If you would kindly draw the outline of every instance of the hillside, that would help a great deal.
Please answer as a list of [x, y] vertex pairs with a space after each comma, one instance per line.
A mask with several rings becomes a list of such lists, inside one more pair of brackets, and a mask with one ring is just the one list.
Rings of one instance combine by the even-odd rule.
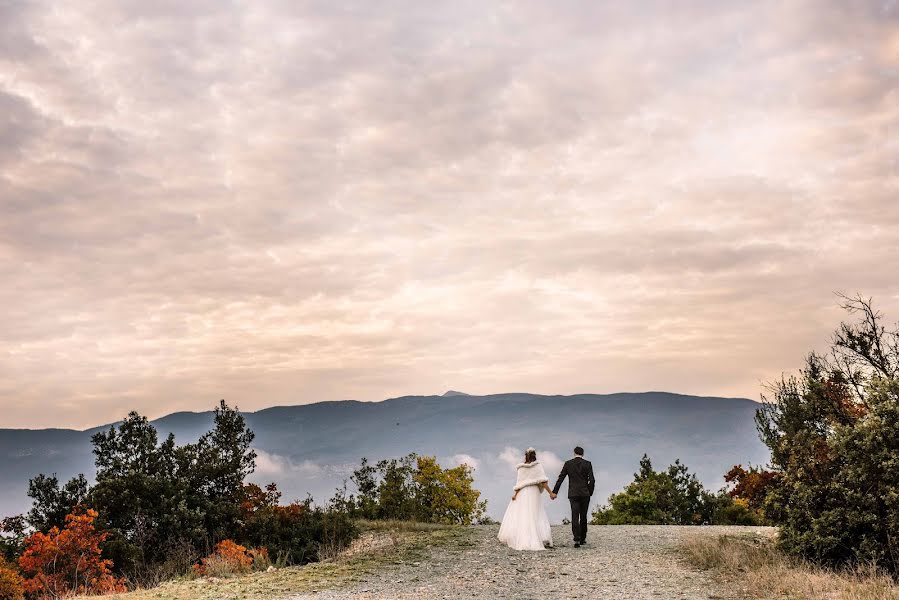
[[[309, 492], [318, 500], [325, 500], [350, 473], [363, 455], [373, 459], [414, 452], [437, 455], [445, 464], [463, 459], [476, 465], [476, 484], [490, 502], [490, 515], [498, 519], [504, 512], [520, 451], [530, 445], [536, 447], [551, 477], [575, 444], [583, 445], [596, 468], [599, 482], [594, 500], [600, 501], [629, 481], [641, 455], [647, 451], [658, 468], [680, 457], [713, 490], [723, 484], [721, 476], [733, 463], [766, 463], [768, 451], [757, 439], [753, 417], [758, 404], [746, 399], [698, 397], [656, 392], [633, 394], [551, 396], [517, 393], [492, 395], [408, 396], [372, 403], [345, 401], [270, 408], [246, 414], [247, 423], [257, 434], [255, 445], [260, 455], [254, 481], [277, 481], [287, 497], [304, 497]], [[90, 436], [100, 428], [85, 431], [0, 429], [0, 515], [20, 512], [29, 506], [25, 493], [28, 478], [37, 473], [58, 473], [62, 479], [79, 472], [92, 473]], [[162, 435], [172, 432], [181, 443], [192, 441], [212, 424], [212, 413], [181, 412], [153, 421]], [[566, 512], [566, 502], [558, 501], [550, 506], [550, 517], [558, 522]]]

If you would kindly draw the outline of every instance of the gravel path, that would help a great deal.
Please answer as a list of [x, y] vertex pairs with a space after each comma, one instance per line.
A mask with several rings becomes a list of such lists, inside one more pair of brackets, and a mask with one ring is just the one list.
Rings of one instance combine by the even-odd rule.
[[737, 598], [735, 591], [715, 581], [709, 574], [693, 570], [686, 566], [674, 551], [679, 541], [689, 536], [750, 533], [773, 535], [773, 529], [758, 527], [717, 527], [616, 526], [591, 528], [586, 546], [579, 548], [572, 547], [569, 526], [553, 526], [555, 549], [539, 552], [518, 552], [510, 550], [496, 540], [497, 526], [473, 527], [458, 543], [432, 548], [420, 562], [392, 566], [367, 576], [354, 587], [338, 591], [333, 590], [290, 597], [295, 600], [351, 598], [356, 599], [529, 598], [545, 600], [550, 595], [556, 598], [651, 599], [672, 599], [703, 600]]

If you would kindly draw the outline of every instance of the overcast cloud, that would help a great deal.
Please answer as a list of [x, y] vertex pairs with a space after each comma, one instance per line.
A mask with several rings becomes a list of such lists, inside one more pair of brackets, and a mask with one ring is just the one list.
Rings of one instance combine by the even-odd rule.
[[823, 347], [841, 317], [833, 290], [870, 294], [891, 318], [899, 320], [899, 7], [895, 1], [816, 2], [244, 2], [200, 1], [0, 2], [0, 427], [87, 426], [118, 418], [132, 408], [154, 417], [176, 410], [206, 410], [222, 397], [245, 409], [345, 398], [368, 400], [457, 389], [473, 393], [516, 391], [560, 393], [656, 390], [758, 398], [761, 383], [799, 366], [806, 351]]

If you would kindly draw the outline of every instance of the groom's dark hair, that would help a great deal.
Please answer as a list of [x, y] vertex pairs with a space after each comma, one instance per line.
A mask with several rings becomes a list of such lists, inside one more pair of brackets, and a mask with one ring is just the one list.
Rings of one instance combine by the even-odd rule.
[[583, 448], [577, 445], [574, 449], [574, 454], [579, 456], [583, 456], [584, 452]]

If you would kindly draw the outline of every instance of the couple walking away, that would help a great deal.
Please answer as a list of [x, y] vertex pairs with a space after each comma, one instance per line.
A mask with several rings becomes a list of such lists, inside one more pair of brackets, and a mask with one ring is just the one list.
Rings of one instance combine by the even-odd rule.
[[564, 464], [554, 487], [551, 491], [542, 465], [537, 460], [536, 452], [532, 447], [526, 450], [524, 462], [517, 465], [517, 480], [512, 498], [503, 518], [498, 536], [499, 540], [515, 550], [531, 550], [540, 551], [553, 546], [550, 525], [541, 496], [544, 490], [549, 493], [550, 498], [554, 500], [565, 478], [569, 478], [568, 495], [571, 506], [571, 523], [575, 548], [586, 543], [588, 507], [595, 487], [595, 479], [591, 463], [583, 458], [584, 450], [579, 446], [574, 449], [575, 456]]

